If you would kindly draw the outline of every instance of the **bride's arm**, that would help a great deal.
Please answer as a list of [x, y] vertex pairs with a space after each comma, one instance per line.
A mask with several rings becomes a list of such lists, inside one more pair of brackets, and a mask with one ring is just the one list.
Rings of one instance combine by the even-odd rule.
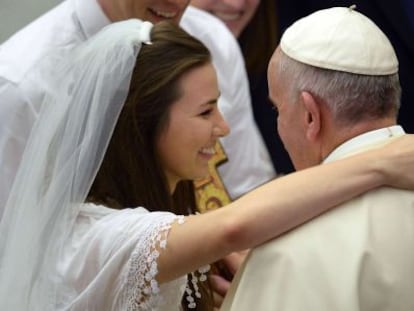
[[167, 248], [162, 251], [158, 262], [159, 272], [157, 279], [161, 282], [167, 281], [195, 270], [199, 267], [208, 263], [213, 262], [231, 252], [253, 247], [279, 235], [347, 200], [376, 187], [387, 184], [412, 189], [414, 185], [414, 137], [399, 138], [397, 143], [392, 143], [389, 147], [371, 151], [338, 161], [293, 173], [268, 183], [247, 194], [224, 208], [205, 214], [187, 217], [184, 225], [174, 225], [169, 234]]

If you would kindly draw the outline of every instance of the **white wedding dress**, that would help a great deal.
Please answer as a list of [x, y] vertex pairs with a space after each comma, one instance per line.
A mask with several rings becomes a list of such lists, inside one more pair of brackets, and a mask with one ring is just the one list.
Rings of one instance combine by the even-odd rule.
[[[162, 310], [169, 311], [180, 310], [181, 299], [184, 293], [188, 277], [183, 277], [160, 286], [155, 279], [157, 272], [156, 260], [158, 256], [157, 248], [161, 250], [166, 247], [168, 234], [171, 223], [176, 222], [181, 223], [183, 218], [167, 212], [149, 212], [143, 208], [116, 210], [93, 204], [84, 204], [81, 208], [71, 235], [70, 242], [65, 247], [65, 254], [62, 261], [59, 265], [63, 276], [72, 291], [67, 293], [66, 301], [74, 301], [69, 310], [129, 310]], [[91, 301], [95, 302], [92, 309], [87, 304]]]

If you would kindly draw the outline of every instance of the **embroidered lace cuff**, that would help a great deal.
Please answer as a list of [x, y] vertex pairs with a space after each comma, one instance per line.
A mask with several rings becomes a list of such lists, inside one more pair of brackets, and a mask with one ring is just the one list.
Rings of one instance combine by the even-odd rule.
[[127, 288], [126, 293], [128, 301], [127, 306], [127, 311], [144, 310], [151, 310], [162, 303], [162, 298], [159, 294], [159, 285], [155, 278], [158, 272], [157, 259], [160, 255], [158, 249], [165, 249], [167, 244], [167, 237], [172, 224], [176, 222], [180, 224], [184, 223], [184, 216], [169, 215], [169, 217], [165, 217], [148, 228], [144, 238], [136, 247], [131, 256], [130, 265], [127, 282]]

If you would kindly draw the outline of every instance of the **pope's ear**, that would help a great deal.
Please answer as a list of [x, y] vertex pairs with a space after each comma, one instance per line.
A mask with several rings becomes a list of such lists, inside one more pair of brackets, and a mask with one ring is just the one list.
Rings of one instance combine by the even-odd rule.
[[320, 133], [321, 129], [321, 110], [316, 98], [310, 93], [306, 91], [302, 91], [300, 96], [305, 110], [305, 127], [307, 139], [311, 141], [315, 141]]

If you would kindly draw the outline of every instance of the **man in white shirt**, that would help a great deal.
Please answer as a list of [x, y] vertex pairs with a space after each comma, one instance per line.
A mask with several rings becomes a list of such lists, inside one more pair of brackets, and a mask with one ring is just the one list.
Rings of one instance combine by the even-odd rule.
[[[300, 311], [307, 310], [330, 311], [401, 311], [414, 310], [414, 246], [414, 192], [384, 187], [366, 193], [317, 218], [277, 239], [260, 246], [251, 252], [235, 278], [221, 310]], [[271, 100], [279, 111], [278, 130], [296, 168], [303, 169], [321, 163], [328, 163], [344, 157], [389, 143], [393, 138], [404, 134], [403, 130], [396, 122], [401, 92], [398, 75], [398, 60], [391, 44], [379, 28], [370, 20], [352, 8], [334, 8], [318, 11], [298, 21], [286, 30], [270, 62], [268, 73]]]
[[138, 18], [155, 23], [162, 20], [169, 20], [179, 23], [189, 32], [205, 43], [212, 53], [214, 65], [217, 71], [221, 94], [219, 106], [231, 129], [231, 134], [221, 141], [229, 160], [218, 168], [224, 183], [231, 197], [235, 198], [269, 180], [275, 175], [269, 156], [254, 122], [251, 109], [247, 78], [240, 50], [232, 35], [222, 23], [212, 16], [192, 7], [187, 8], [188, 0], [134, 2], [123, 0], [66, 0], [17, 33], [0, 46], [0, 214], [5, 203], [31, 129], [39, 111], [41, 99], [48, 84], [40, 78], [36, 71], [55, 49], [73, 46], [87, 39], [111, 22], [131, 18]]

